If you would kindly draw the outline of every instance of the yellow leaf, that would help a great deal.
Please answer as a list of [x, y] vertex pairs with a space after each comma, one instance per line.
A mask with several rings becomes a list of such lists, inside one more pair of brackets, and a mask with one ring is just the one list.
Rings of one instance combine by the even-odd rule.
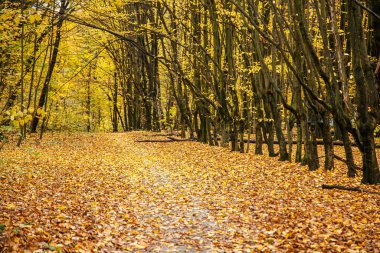
[[15, 209], [16, 207], [16, 205], [12, 203], [8, 204], [7, 203], [7, 208], [10, 209]]
[[67, 206], [61, 205], [57, 207], [58, 209], [62, 211], [62, 210], [66, 210], [67, 208]]

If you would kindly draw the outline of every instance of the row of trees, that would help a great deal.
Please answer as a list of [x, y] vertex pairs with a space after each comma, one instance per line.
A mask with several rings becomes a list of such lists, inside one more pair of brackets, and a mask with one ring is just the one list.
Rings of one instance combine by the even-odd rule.
[[[49, 88], [57, 60], [61, 39], [61, 31], [69, 5], [68, 1], [62, 1], [59, 5], [53, 1], [48, 2], [14, 1], [1, 1], [1, 19], [2, 23], [1, 27], [0, 70], [0, 93], [3, 104], [1, 111], [2, 115], [1, 124], [5, 125], [9, 124], [11, 120], [20, 127], [21, 137], [19, 143], [25, 137], [27, 124], [31, 122], [30, 127], [31, 131], [35, 132], [40, 119], [46, 109]], [[50, 10], [58, 10], [56, 14], [50, 15]], [[43, 44], [44, 48], [40, 48]]]
[[[334, 166], [334, 140], [339, 139], [344, 147], [349, 176], [355, 177], [356, 171], [352, 150], [354, 144], [361, 151], [363, 166], [363, 183], [380, 183], [380, 176], [374, 136], [380, 121], [379, 95], [380, 91], [380, 7], [375, 0], [360, 1], [356, 0], [278, 0], [274, 1], [252, 0], [205, 0], [99, 1], [91, 0], [76, 2], [61, 0], [48, 3], [37, 1], [24, 1], [22, 11], [14, 14], [24, 16], [27, 11], [29, 20], [21, 19], [10, 38], [1, 39], [1, 73], [21, 72], [20, 82], [2, 74], [0, 90], [5, 113], [17, 103], [22, 108], [31, 108], [31, 132], [36, 130], [38, 119], [43, 113], [58, 51], [60, 44], [60, 31], [64, 22], [78, 25], [91, 34], [83, 43], [90, 47], [98, 48], [98, 53], [88, 59], [81, 70], [89, 72], [88, 92], [92, 83], [102, 90], [109, 109], [106, 114], [114, 131], [118, 131], [120, 126], [126, 131], [139, 129], [156, 130], [175, 127], [184, 137], [188, 132], [190, 137], [211, 145], [230, 145], [233, 151], [247, 152], [250, 147], [248, 139], [254, 134], [256, 154], [263, 154], [263, 144], [267, 145], [270, 156], [278, 156], [282, 160], [291, 160], [295, 151], [295, 161], [307, 164], [311, 171], [320, 168], [317, 145], [324, 144], [324, 167], [331, 170]], [[33, 68], [38, 68], [36, 57], [44, 51], [48, 59], [42, 87], [36, 84]], [[91, 105], [95, 95], [89, 91], [84, 99], [87, 110], [88, 130], [92, 130], [90, 118], [94, 116]], [[114, 66], [101, 75], [98, 70], [102, 61], [112, 62]], [[26, 41], [34, 46], [30, 57], [24, 55]], [[51, 39], [45, 50], [38, 47], [43, 39]], [[39, 93], [41, 98], [31, 106], [29, 99]], [[21, 56], [22, 62], [14, 62], [21, 57], [12, 57], [6, 50]], [[13, 4], [8, 2], [7, 13], [11, 12]], [[29, 94], [28, 103], [24, 102], [23, 94]], [[25, 88], [25, 79], [30, 83], [30, 88]], [[276, 142], [279, 146], [278, 155], [275, 150]], [[83, 36], [85, 32], [81, 31], [77, 35]], [[108, 60], [99, 60], [101, 55]], [[20, 132], [25, 135], [25, 127]]]
[[[100, 42], [102, 37], [98, 32], [87, 29], [67, 21], [68, 15], [73, 13], [76, 7], [75, 3], [70, 1], [0, 1], [0, 110], [0, 131], [4, 131], [19, 128], [21, 136], [19, 143], [26, 137], [26, 131], [37, 132], [40, 128], [42, 133], [45, 128], [64, 130], [72, 129], [89, 131], [107, 129], [110, 120], [108, 119], [110, 112], [108, 107], [113, 103], [102, 97], [113, 83], [113, 76], [105, 70], [113, 62], [104, 55], [106, 50], [98, 43], [90, 43], [94, 41]], [[106, 73], [104, 78], [98, 78]]]

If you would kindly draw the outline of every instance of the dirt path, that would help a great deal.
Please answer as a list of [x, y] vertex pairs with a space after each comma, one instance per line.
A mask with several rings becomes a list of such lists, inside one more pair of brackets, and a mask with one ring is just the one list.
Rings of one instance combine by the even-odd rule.
[[[49, 136], [40, 144], [31, 141], [20, 149], [8, 145], [0, 155], [1, 198], [0, 211], [0, 223], [6, 226], [0, 238], [0, 246], [11, 252], [54, 250], [72, 252], [253, 252], [329, 251], [376, 252], [380, 247], [380, 231], [379, 196], [358, 193], [335, 191], [323, 191], [318, 187], [323, 183], [336, 183], [357, 187], [359, 180], [346, 179], [343, 169], [328, 174], [321, 171], [313, 173], [295, 164], [278, 162], [274, 159], [245, 154], [232, 153], [225, 149], [194, 143], [134, 143], [136, 139], [147, 138], [148, 133], [139, 132], [126, 134], [62, 135]], [[370, 190], [380, 190], [377, 185]]]

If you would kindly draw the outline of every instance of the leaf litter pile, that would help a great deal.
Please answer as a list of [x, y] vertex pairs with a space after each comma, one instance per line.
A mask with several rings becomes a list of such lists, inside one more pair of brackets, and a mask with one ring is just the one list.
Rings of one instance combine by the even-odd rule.
[[135, 132], [119, 134], [60, 134], [48, 135], [41, 142], [31, 139], [19, 149], [8, 143], [0, 153], [0, 250], [9, 252], [211, 252], [380, 252], [380, 195], [336, 190], [323, 190], [320, 186], [325, 183], [356, 187], [373, 191], [380, 191], [380, 186], [361, 186], [359, 178], [347, 179], [343, 165], [330, 173], [321, 169], [316, 172], [310, 172], [303, 166], [253, 154], [232, 153], [228, 149], [209, 146], [194, 142], [150, 143], [138, 143], [134, 140], [158, 138], [147, 132]]

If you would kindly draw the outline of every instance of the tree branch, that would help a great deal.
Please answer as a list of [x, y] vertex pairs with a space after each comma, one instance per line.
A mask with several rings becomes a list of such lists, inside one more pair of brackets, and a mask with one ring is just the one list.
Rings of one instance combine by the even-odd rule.
[[372, 10], [367, 7], [358, 1], [356, 0], [351, 0], [360, 7], [365, 10], [369, 13], [371, 14], [376, 18], [380, 20], [380, 15], [379, 15]]

